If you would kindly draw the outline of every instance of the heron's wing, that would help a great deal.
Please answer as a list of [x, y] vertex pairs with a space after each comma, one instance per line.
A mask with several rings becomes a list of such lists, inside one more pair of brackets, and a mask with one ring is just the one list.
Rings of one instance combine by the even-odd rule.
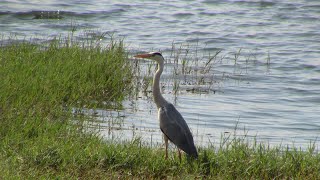
[[186, 153], [190, 155], [197, 156], [197, 151], [195, 147], [192, 135], [189, 128], [187, 124], [181, 115], [171, 103], [159, 108], [159, 113], [160, 127], [162, 131], [169, 139], [172, 142], [179, 148], [186, 152]]

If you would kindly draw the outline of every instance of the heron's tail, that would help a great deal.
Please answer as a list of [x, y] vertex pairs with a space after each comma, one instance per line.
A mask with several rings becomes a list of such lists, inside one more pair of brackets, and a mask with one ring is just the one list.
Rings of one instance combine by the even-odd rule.
[[185, 151], [188, 155], [189, 156], [190, 156], [197, 159], [198, 157], [198, 153], [196, 147], [195, 148], [194, 144], [189, 148], [185, 150], [187, 151]]
[[198, 157], [198, 153], [196, 149], [194, 149], [196, 150], [188, 155], [190, 156], [197, 159]]

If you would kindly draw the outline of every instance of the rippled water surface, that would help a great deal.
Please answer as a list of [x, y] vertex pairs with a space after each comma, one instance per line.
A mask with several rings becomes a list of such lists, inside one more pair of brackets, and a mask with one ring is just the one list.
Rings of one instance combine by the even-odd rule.
[[[218, 144], [221, 134], [232, 133], [238, 122], [238, 133], [256, 137], [262, 141], [274, 144], [293, 144], [306, 147], [312, 142], [318, 142], [317, 138], [320, 133], [320, 0], [275, 1], [231, 0], [161, 1], [136, 1], [132, 0], [112, 1], [95, 0], [91, 1], [72, 0], [68, 1], [49, 0], [45, 2], [33, 0], [27, 1], [0, 1], [0, 28], [2, 36], [32, 37], [41, 39], [61, 35], [67, 35], [74, 26], [75, 34], [80, 38], [82, 33], [92, 31], [93, 36], [106, 33], [124, 37], [129, 49], [133, 52], [157, 50], [162, 51], [168, 63], [164, 73], [163, 82], [165, 98], [174, 103], [187, 121], [196, 137], [196, 144], [205, 145], [209, 142]], [[137, 97], [124, 102], [125, 110], [119, 112], [102, 110], [97, 110], [97, 120], [100, 124], [103, 135], [107, 137], [118, 136], [130, 137], [134, 135], [142, 136], [146, 141], [161, 142], [161, 133], [158, 127], [156, 110], [151, 93], [140, 93]], [[172, 44], [193, 44], [198, 44], [197, 54], [202, 57], [222, 50], [218, 58], [222, 59], [220, 63], [216, 62], [205, 76], [212, 82], [204, 84], [194, 83], [194, 79], [199, 80], [197, 76], [173, 76], [172, 70], [174, 66], [172, 62]], [[178, 80], [180, 85], [176, 95], [173, 90], [173, 83]], [[240, 51], [238, 61], [234, 62], [235, 54]], [[140, 66], [149, 67], [149, 63], [141, 62]], [[207, 59], [199, 60], [200, 67]]]

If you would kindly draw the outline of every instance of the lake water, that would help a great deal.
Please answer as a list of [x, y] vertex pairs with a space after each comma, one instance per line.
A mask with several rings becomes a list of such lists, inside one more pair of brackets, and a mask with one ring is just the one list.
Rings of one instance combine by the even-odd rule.
[[[74, 26], [75, 36], [81, 38], [84, 32], [92, 36], [103, 34], [113, 34], [124, 39], [128, 47], [133, 52], [161, 50], [168, 63], [163, 76], [164, 97], [173, 102], [186, 120], [193, 132], [197, 145], [218, 144], [222, 134], [233, 134], [236, 125], [238, 135], [247, 134], [248, 138], [256, 136], [259, 141], [274, 144], [285, 144], [306, 147], [312, 142], [317, 142], [320, 130], [320, 0], [268, 0], [218, 0], [144, 1], [133, 0], [111, 1], [95, 0], [91, 1], [73, 0], [67, 1], [49, 0], [45, 2], [34, 0], [26, 1], [18, 0], [14, 1], [2, 0], [0, 4], [0, 31], [2, 36], [15, 36], [20, 39], [33, 37], [39, 39], [57, 36], [67, 36]], [[115, 111], [97, 110], [97, 122], [100, 122], [101, 134], [107, 138], [116, 136], [123, 139], [140, 136], [147, 142], [161, 142], [161, 133], [158, 127], [156, 109], [150, 93], [140, 93], [137, 97], [124, 102], [125, 110]], [[215, 63], [205, 76], [210, 79], [212, 83], [197, 84], [194, 76], [173, 76], [172, 44], [178, 46], [182, 43], [185, 49], [191, 48], [190, 54], [194, 56], [196, 46], [198, 56], [203, 57], [199, 62], [199, 66], [205, 62], [207, 55], [222, 50], [218, 58], [224, 59]], [[176, 93], [172, 90], [177, 77], [180, 89]], [[239, 57], [235, 64], [234, 57], [240, 49]], [[150, 63], [142, 62], [139, 66], [148, 67]], [[102, 38], [101, 42], [107, 42], [107, 38]], [[204, 90], [195, 92], [191, 89]]]

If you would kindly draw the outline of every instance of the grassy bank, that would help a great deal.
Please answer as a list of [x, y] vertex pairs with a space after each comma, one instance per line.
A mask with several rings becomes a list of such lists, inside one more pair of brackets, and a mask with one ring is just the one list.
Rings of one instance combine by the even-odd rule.
[[[91, 43], [80, 44], [66, 40], [53, 40], [48, 44], [37, 45], [27, 42], [14, 43], [0, 47], [0, 148], [1, 153], [0, 176], [6, 177], [13, 176], [35, 176], [39, 174], [45, 175], [76, 167], [80, 168], [87, 163], [87, 156], [92, 153], [89, 147], [96, 148], [100, 146], [101, 141], [91, 135], [82, 133], [82, 121], [86, 118], [71, 112], [75, 109], [86, 107], [94, 108], [117, 107], [121, 106], [121, 102], [129, 91], [132, 75], [130, 66], [127, 60], [127, 56], [121, 41], [111, 41], [107, 47], [95, 46]], [[66, 173], [61, 176], [71, 176]]]
[[132, 70], [126, 53], [121, 41], [111, 41], [107, 47], [95, 46], [91, 44], [79, 44], [54, 40], [50, 44], [41, 46], [28, 43], [18, 43], [0, 47], [0, 179], [67, 178], [97, 179], [134, 178], [138, 179], [163, 178], [187, 179], [202, 178], [225, 179], [283, 179], [287, 178], [304, 179], [320, 179], [320, 157], [312, 146], [307, 152], [296, 149], [272, 148], [252, 142], [248, 143], [245, 138], [229, 138], [219, 147], [199, 148], [199, 159], [191, 160], [184, 157], [182, 162], [180, 163], [175, 153], [171, 152], [169, 161], [164, 159], [164, 149], [159, 147], [152, 148], [143, 144], [137, 139], [122, 143], [106, 142], [94, 134], [84, 133], [83, 124], [87, 117], [82, 114], [73, 113], [75, 108], [119, 108], [124, 97], [129, 93], [131, 88]]

